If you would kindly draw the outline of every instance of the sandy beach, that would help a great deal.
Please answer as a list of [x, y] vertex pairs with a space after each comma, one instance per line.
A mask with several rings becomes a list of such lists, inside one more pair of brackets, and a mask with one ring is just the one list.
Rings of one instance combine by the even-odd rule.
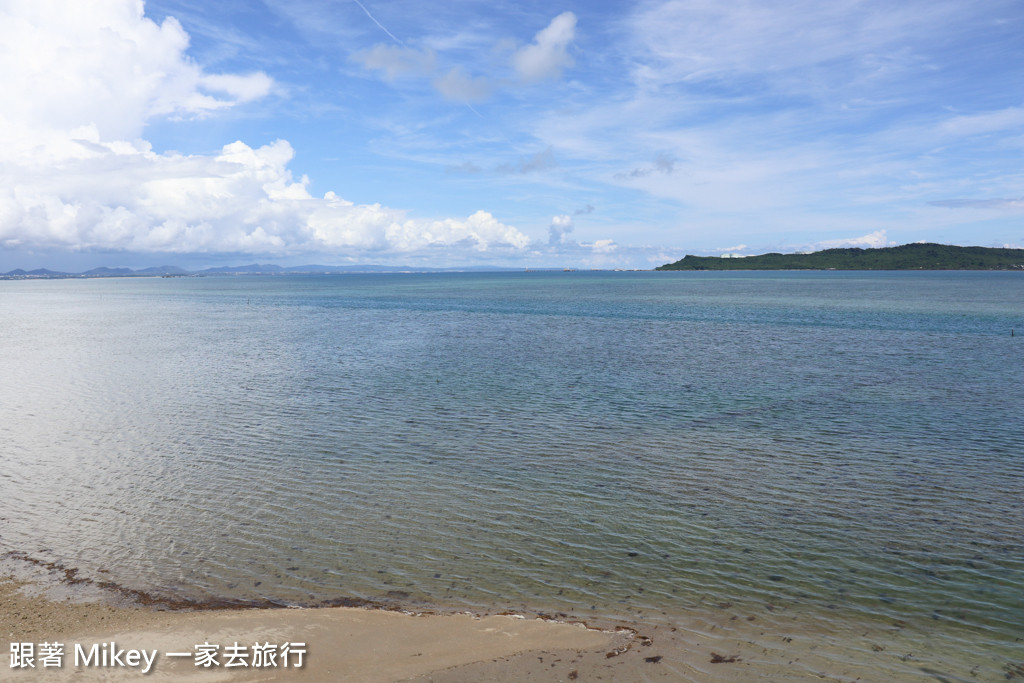
[[[903, 647], [903, 627], [867, 630], [855, 625], [840, 633], [796, 615], [769, 622], [756, 615], [731, 614], [727, 608], [696, 615], [685, 627], [633, 622], [598, 628], [513, 615], [425, 614], [364, 608], [260, 609], [177, 611], [46, 596], [34, 585], [6, 579], [0, 583], [0, 621], [10, 643], [33, 643], [34, 666], [11, 668], [12, 656], [6, 652], [0, 680], [24, 681], [63, 680], [127, 681], [145, 675], [147, 679], [193, 681], [258, 681], [273, 680], [389, 682], [406, 681], [688, 681], [805, 680], [852, 681], [887, 680], [910, 681], [1003, 680], [1009, 670], [995, 662], [953, 668], [934, 652]], [[62, 667], [43, 667], [43, 642], [63, 644]], [[197, 666], [196, 653], [205, 645], [216, 646], [216, 665]], [[273, 665], [254, 666], [256, 645], [276, 651]]]
[[[544, 663], [545, 679], [574, 680], [590, 668], [610, 668], [612, 660], [629, 654], [637, 640], [632, 630], [604, 631], [575, 625], [509, 616], [429, 615], [355, 608], [161, 611], [150, 608], [51, 600], [39, 595], [26, 595], [14, 581], [0, 583], [0, 617], [10, 642], [35, 643], [35, 667], [11, 668], [9, 656], [0, 674], [2, 680], [128, 680], [144, 674], [150, 679], [199, 681], [250, 680], [358, 681], [449, 680], [449, 671], [473, 664], [476, 680], [522, 680], [529, 676], [530, 663]], [[219, 645], [218, 665], [196, 666], [194, 657], [173, 657], [166, 653], [194, 653], [198, 644]], [[62, 668], [42, 666], [40, 643], [63, 643]], [[253, 667], [252, 644], [271, 644], [278, 653], [273, 665]], [[246, 648], [245, 666], [228, 667], [227, 648], [238, 644]], [[108, 667], [101, 664], [100, 651], [123, 651]], [[145, 651], [131, 666], [131, 650]], [[290, 644], [287, 668], [281, 646]], [[303, 650], [300, 668], [297, 650]]]

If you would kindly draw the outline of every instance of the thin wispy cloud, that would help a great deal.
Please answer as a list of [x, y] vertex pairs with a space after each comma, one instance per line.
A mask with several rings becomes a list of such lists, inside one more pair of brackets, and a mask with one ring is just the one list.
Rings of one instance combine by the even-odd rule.
[[[367, 69], [382, 71], [387, 81], [392, 81], [399, 75], [414, 74], [430, 78], [437, 92], [450, 101], [467, 103], [488, 100], [497, 89], [529, 85], [542, 81], [560, 78], [564, 69], [575, 63], [568, 52], [575, 35], [576, 17], [572, 12], [565, 12], [552, 19], [549, 25], [537, 32], [532, 42], [516, 49], [507, 60], [515, 76], [510, 79], [503, 71], [503, 60], [488, 64], [488, 74], [476, 72], [482, 64], [478, 53], [472, 63], [455, 61], [457, 56], [445, 61], [454, 61], [451, 66], [438, 67], [438, 49], [448, 52], [467, 44], [479, 51], [482, 47], [478, 41], [446, 40], [422, 36], [420, 40], [435, 47], [418, 50], [410, 48], [388, 32], [395, 41], [400, 43], [400, 48], [381, 44], [354, 54], [352, 59], [364, 65]], [[493, 40], [491, 47], [504, 44], [506, 40]], [[386, 30], [375, 18], [377, 25]]]
[[358, 52], [352, 56], [352, 60], [361, 63], [366, 69], [381, 71], [387, 81], [392, 81], [401, 76], [430, 76], [436, 69], [436, 54], [430, 50], [421, 51], [402, 46], [394, 46], [383, 44], [376, 44], [370, 49]]
[[627, 173], [619, 173], [616, 177], [624, 180], [632, 178], [643, 178], [657, 172], [668, 175], [672, 173], [675, 169], [675, 160], [671, 155], [664, 153], [659, 153], [651, 164], [635, 168]]
[[480, 76], [473, 76], [457, 65], [432, 82], [440, 94], [447, 99], [457, 102], [480, 102], [486, 100], [491, 95], [492, 85], [487, 78]]
[[965, 199], [936, 200], [928, 203], [931, 205], [945, 208], [956, 209], [1002, 209], [1015, 210], [1024, 209], [1024, 197], [1016, 198]]
[[530, 156], [522, 158], [515, 164], [505, 164], [499, 165], [496, 169], [497, 173], [510, 174], [508, 173], [527, 174], [554, 168], [557, 164], [552, 147], [547, 148]]

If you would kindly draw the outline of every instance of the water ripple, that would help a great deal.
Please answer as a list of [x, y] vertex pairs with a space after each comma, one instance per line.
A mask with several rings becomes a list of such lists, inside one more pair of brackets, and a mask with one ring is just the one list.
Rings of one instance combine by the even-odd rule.
[[384, 599], [390, 595], [458, 608], [525, 606], [591, 616], [680, 614], [697, 604], [804, 606], [837, 619], [913, 620], [959, 642], [1010, 643], [1024, 611], [1024, 505], [1021, 501], [1024, 386], [1022, 346], [991, 330], [1023, 325], [1021, 278], [837, 279], [833, 276], [721, 280], [604, 275], [574, 279], [514, 277], [209, 279], [201, 281], [108, 281], [85, 291], [74, 282], [0, 283], [2, 334], [0, 425], [4, 467], [0, 475], [0, 545], [134, 589], [186, 599], [224, 598], [302, 604], [340, 598]]

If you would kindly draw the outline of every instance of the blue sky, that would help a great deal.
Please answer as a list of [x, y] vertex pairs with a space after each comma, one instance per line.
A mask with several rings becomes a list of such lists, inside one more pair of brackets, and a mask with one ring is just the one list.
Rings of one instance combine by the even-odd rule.
[[647, 268], [693, 254], [792, 252], [839, 246], [884, 246], [918, 241], [1024, 247], [1024, 4], [1014, 2], [723, 1], [589, 2], [419, 2], [358, 0], [97, 0], [90, 3], [0, 0], [0, 175], [0, 268], [239, 264], [253, 261], [281, 263], [548, 266]]

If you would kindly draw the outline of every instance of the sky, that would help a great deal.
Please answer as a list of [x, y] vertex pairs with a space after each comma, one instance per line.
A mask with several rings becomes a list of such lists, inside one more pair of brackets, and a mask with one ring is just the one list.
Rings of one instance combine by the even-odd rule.
[[685, 256], [810, 251], [838, 246], [879, 247], [922, 241], [984, 246], [1024, 247], [1024, 4], [1017, 0], [758, 0], [545, 1], [267, 0], [0, 0], [0, 272], [11, 269], [281, 264], [650, 268]]

